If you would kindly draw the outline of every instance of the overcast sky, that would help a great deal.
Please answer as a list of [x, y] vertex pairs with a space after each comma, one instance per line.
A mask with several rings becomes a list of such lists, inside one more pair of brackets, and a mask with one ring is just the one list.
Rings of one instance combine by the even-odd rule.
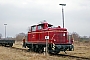
[[6, 36], [3, 34], [5, 34], [4, 30], [5, 32], [5, 28], [4, 24], [7, 23], [7, 36], [10, 37], [15, 37], [15, 35], [22, 32], [27, 33], [28, 29], [28, 27], [32, 26], [31, 25], [39, 23], [41, 21], [45, 20], [50, 23], [54, 25], [55, 26], [56, 26], [60, 25], [62, 28], [62, 7], [58, 4], [63, 3], [67, 4], [66, 5], [64, 8], [65, 24], [65, 28], [67, 28], [69, 32], [76, 32], [81, 36], [85, 36], [83, 35], [90, 36], [90, 0], [0, 0], [0, 33], [4, 36], [2, 37]]

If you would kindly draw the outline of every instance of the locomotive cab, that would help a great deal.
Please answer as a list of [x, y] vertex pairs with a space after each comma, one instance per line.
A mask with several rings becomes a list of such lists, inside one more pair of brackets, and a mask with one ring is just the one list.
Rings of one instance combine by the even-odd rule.
[[36, 25], [31, 26], [31, 31], [43, 30], [44, 29], [52, 28], [53, 25], [49, 24], [46, 22]]

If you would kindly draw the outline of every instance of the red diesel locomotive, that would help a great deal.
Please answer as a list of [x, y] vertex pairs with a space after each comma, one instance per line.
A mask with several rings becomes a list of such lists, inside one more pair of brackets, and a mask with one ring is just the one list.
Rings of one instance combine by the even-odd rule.
[[28, 32], [27, 41], [25, 42], [24, 40], [23, 45], [24, 47], [28, 47], [30, 51], [31, 50], [37, 52], [44, 52], [44, 48], [46, 47], [46, 41], [45, 37], [48, 36], [48, 41], [47, 39], [48, 43], [48, 52], [51, 53], [57, 54], [61, 51], [65, 51], [64, 52], [67, 50], [72, 51], [74, 47], [71, 41], [68, 40], [68, 36], [67, 33], [68, 33], [66, 28], [61, 28], [60, 26], [56, 27], [52, 27], [54, 26], [46, 22], [43, 22], [41, 23], [40, 24], [31, 26], [31, 30], [29, 31]]

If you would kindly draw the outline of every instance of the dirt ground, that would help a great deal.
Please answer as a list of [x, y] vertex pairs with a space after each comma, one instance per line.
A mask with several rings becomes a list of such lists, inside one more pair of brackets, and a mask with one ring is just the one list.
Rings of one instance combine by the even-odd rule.
[[[0, 60], [90, 60], [90, 45], [89, 47], [90, 44], [88, 43], [81, 43], [77, 42], [74, 44], [75, 48], [74, 51], [67, 51], [67, 54], [63, 53], [65, 52], [59, 52], [61, 53], [57, 55], [49, 55], [45, 56], [44, 54], [41, 54], [33, 52], [29, 52], [16, 49], [13, 49], [8, 47], [4, 47], [0, 46]], [[14, 45], [14, 47], [21, 48], [22, 48], [22, 43], [20, 42], [16, 42]], [[64, 54], [69, 56], [63, 56], [61, 54]]]

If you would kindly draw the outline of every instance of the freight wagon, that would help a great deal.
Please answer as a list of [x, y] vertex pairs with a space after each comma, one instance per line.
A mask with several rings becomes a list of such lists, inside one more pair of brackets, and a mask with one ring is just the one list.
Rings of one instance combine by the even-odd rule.
[[11, 40], [4, 39], [0, 40], [0, 45], [5, 46], [5, 47], [8, 46], [12, 47], [15, 42], [15, 40]]

